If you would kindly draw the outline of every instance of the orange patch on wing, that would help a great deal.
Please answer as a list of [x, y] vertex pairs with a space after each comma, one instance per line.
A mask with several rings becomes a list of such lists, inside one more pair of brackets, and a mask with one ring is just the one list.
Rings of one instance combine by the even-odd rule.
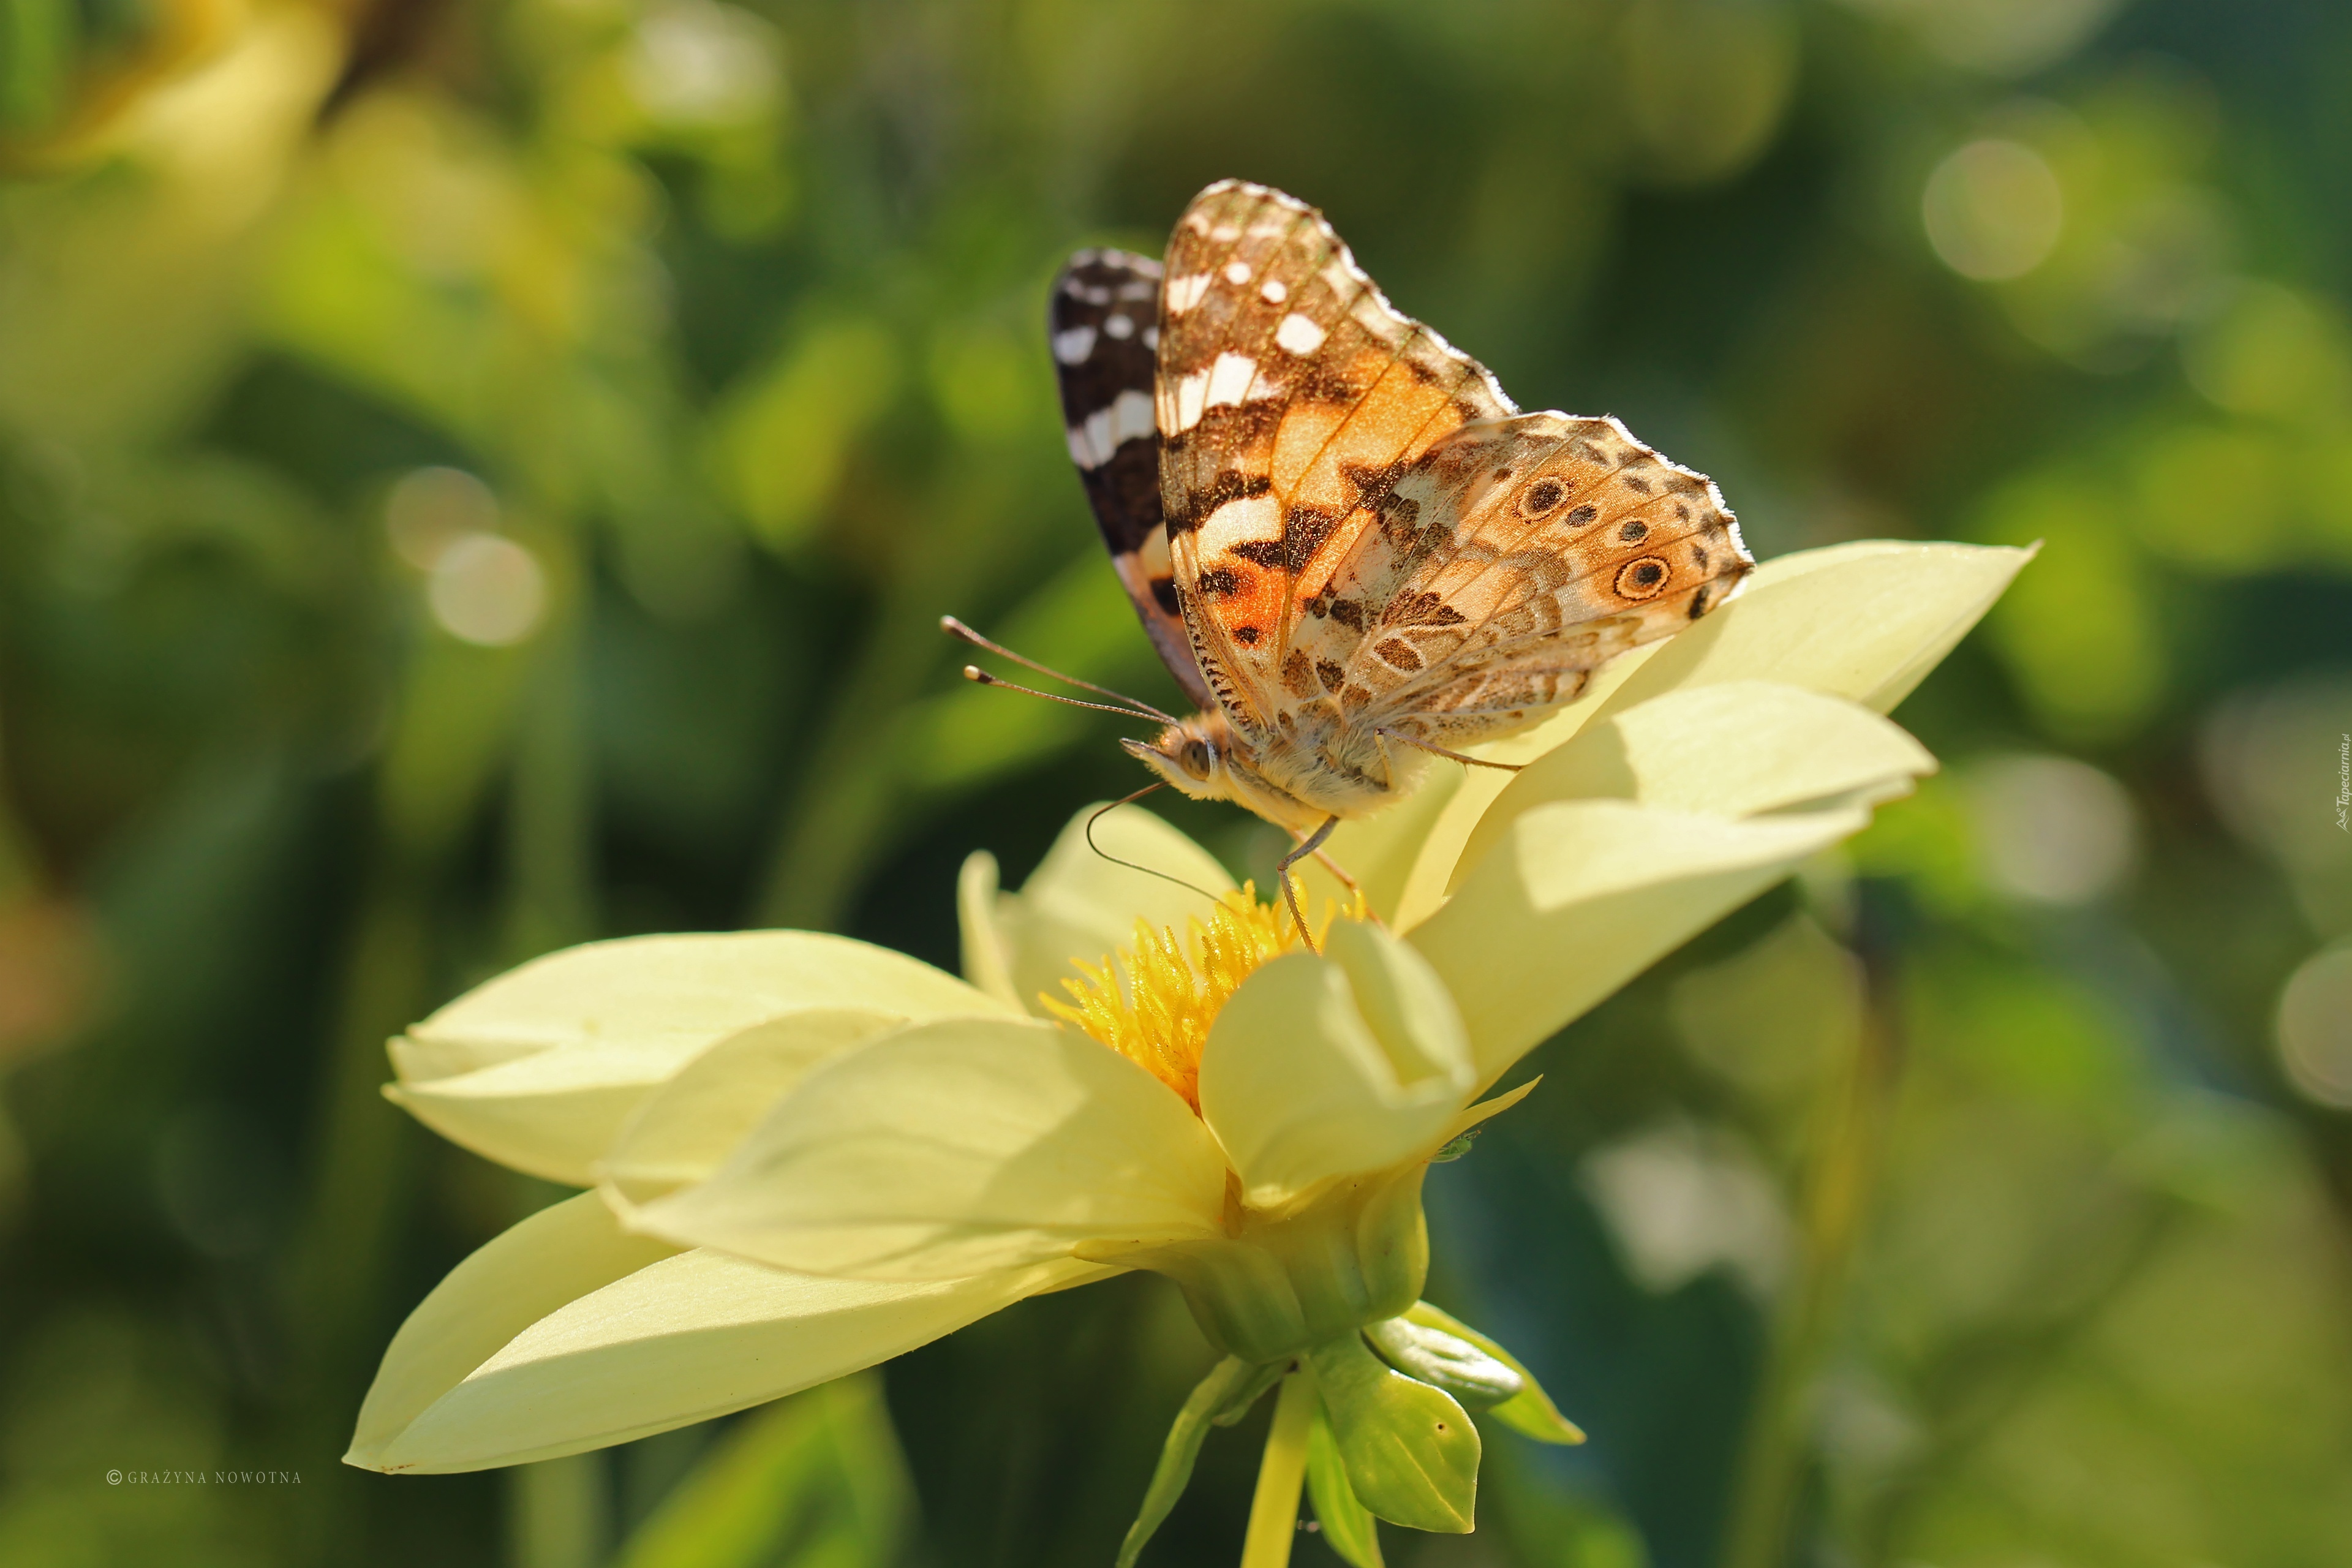
[[1276, 494], [1287, 500], [1307, 499], [1297, 493], [1310, 468], [1348, 418], [1349, 405], [1326, 403], [1292, 404], [1285, 412], [1276, 434], [1268, 474]]
[[[1284, 618], [1286, 574], [1261, 569], [1237, 558], [1228, 557], [1220, 564], [1236, 579], [1234, 590], [1209, 601], [1208, 610], [1217, 624], [1241, 647], [1258, 652], [1271, 651], [1271, 638]], [[1255, 627], [1259, 638], [1255, 644], [1234, 634], [1241, 627]]]

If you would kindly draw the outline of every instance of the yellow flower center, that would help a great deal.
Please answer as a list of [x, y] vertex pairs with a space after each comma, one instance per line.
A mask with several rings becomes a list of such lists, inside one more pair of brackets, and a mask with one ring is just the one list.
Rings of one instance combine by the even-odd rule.
[[[1070, 1002], [1040, 994], [1048, 1011], [1152, 1072], [1199, 1111], [1198, 1078], [1202, 1050], [1218, 1012], [1249, 975], [1268, 960], [1302, 947], [1299, 931], [1283, 905], [1258, 903], [1253, 883], [1223, 897], [1207, 920], [1191, 919], [1181, 941], [1173, 930], [1138, 920], [1133, 942], [1097, 965], [1073, 961], [1082, 978], [1063, 979]], [[1367, 912], [1360, 892], [1345, 910], [1328, 902], [1316, 935], [1318, 949], [1334, 918], [1366, 919]]]

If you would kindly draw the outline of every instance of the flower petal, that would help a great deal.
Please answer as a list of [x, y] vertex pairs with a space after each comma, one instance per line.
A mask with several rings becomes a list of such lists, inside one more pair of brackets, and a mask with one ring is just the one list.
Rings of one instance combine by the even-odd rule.
[[387, 1094], [436, 1131], [478, 1153], [543, 1178], [582, 1186], [593, 1183], [593, 1164], [646, 1094], [720, 1038], [769, 1017], [814, 1007], [854, 1006], [915, 1019], [949, 1016], [1003, 1016], [1005, 1005], [936, 969], [883, 947], [799, 931], [625, 939], [574, 947], [526, 964], [467, 993], [391, 1043], [398, 1082]]
[[[1460, 791], [1484, 786], [1483, 800], [1491, 800], [1511, 775], [1486, 769], [1432, 765], [1407, 798], [1367, 816], [1342, 821], [1327, 842], [1324, 852], [1354, 878], [1373, 914], [1392, 924], [1411, 896], [1410, 884], [1432, 834]], [[1347, 907], [1349, 892], [1318, 858], [1310, 857], [1293, 869], [1307, 884], [1308, 909], [1322, 909], [1328, 899]], [[1465, 820], [1475, 825], [1475, 813]]]
[[386, 1085], [383, 1094], [439, 1134], [485, 1157], [542, 1179], [573, 1186], [593, 1185], [595, 1164], [644, 1098], [679, 1068], [680, 1059], [668, 1052], [584, 1046], [539, 1053], [461, 1075], [417, 1083]]
[[1763, 564], [1740, 595], [1668, 641], [1606, 697], [1593, 717], [1629, 707], [1676, 688], [1744, 679], [1771, 680], [1841, 696], [1886, 713], [1901, 701], [1979, 621], [2035, 552], [2031, 549], [1867, 540], [1790, 555]]
[[1490, 1083], [1522, 1054], [1621, 986], [1675, 946], [1788, 874], [1799, 861], [1866, 825], [1866, 811], [1846, 808], [1739, 820], [1666, 811], [1619, 800], [1551, 802], [1520, 814], [1446, 906], [1414, 931], [1408, 940], [1428, 958], [1462, 1008], [1481, 1083]]
[[[661, 1258], [605, 1282], [588, 1275], [570, 1281], [541, 1270], [550, 1247], [520, 1236], [553, 1209], [495, 1240], [457, 1268], [413, 1315], [389, 1350], [346, 1462], [383, 1471], [451, 1472], [554, 1458], [632, 1439], [766, 1402], [896, 1356], [1029, 1295], [1068, 1287], [1117, 1270], [1068, 1259], [966, 1279], [914, 1284], [821, 1279], [786, 1273], [703, 1250]], [[601, 1224], [606, 1247], [661, 1252], [660, 1245], [620, 1233], [591, 1194], [560, 1205], [559, 1228], [583, 1233]]]
[[[1735, 598], [1671, 639], [1636, 648], [1597, 671], [1582, 697], [1535, 729], [1477, 749], [1481, 755], [1499, 762], [1528, 763], [1558, 748], [1597, 721], [1677, 689], [1738, 680], [1760, 680], [1799, 686], [1888, 711], [1966, 635], [2033, 553], [2030, 550], [1871, 540], [1792, 553], [1762, 563]], [[1392, 909], [1381, 906], [1397, 930], [1412, 930], [1441, 906], [1465, 843], [1509, 781], [1504, 773], [1473, 767], [1421, 837]], [[1353, 868], [1346, 824], [1329, 846], [1336, 858]], [[1397, 846], [1383, 846], [1388, 858], [1400, 857]]]
[[701, 1054], [637, 1106], [600, 1164], [605, 1197], [619, 1213], [710, 1175], [730, 1152], [789, 1090], [824, 1060], [904, 1026], [906, 1020], [891, 1015], [856, 1009], [812, 1009], [771, 1019], [726, 1037]]
[[961, 968], [967, 982], [1009, 1005], [1022, 1008], [1021, 998], [1012, 974], [1013, 952], [1008, 934], [996, 918], [1001, 898], [1000, 868], [994, 856], [982, 849], [968, 856], [958, 873], [957, 905], [961, 942]]
[[1741, 681], [1678, 689], [1606, 717], [1516, 775], [1486, 814], [1460, 854], [1453, 879], [1458, 884], [1522, 812], [1552, 800], [1620, 798], [1665, 809], [1737, 817], [1818, 803], [1872, 804], [1908, 793], [1911, 779], [1936, 771], [1935, 758], [1900, 728], [1860, 705], [1785, 684]]
[[[1207, 916], [1215, 898], [1236, 886], [1223, 866], [1178, 830], [1140, 807], [1122, 806], [1094, 821], [1092, 845], [1086, 831], [1099, 807], [1087, 807], [1071, 819], [1039, 868], [1017, 895], [999, 895], [994, 912], [997, 950], [1016, 994], [1030, 1011], [1043, 1013], [1036, 998], [1042, 994], [1058, 997], [1073, 960], [1097, 963], [1132, 939], [1137, 920], [1183, 932], [1188, 920]], [[980, 943], [968, 933], [967, 952]]]
[[1302, 952], [1277, 958], [1253, 973], [1219, 1014], [1202, 1053], [1200, 1083], [1202, 1113], [1243, 1180], [1244, 1203], [1259, 1209], [1293, 1204], [1332, 1178], [1384, 1169], [1440, 1144], [1474, 1087], [1475, 1074], [1459, 1013], [1430, 964], [1407, 944], [1366, 922], [1339, 921], [1331, 927], [1323, 957]]
[[678, 1249], [656, 1238], [626, 1234], [594, 1194], [582, 1194], [541, 1210], [512, 1226], [460, 1263], [409, 1316], [392, 1342], [362, 1407], [347, 1464], [383, 1469], [383, 1452], [426, 1409], [520, 1331], [566, 1304], [672, 1255]]
[[730, 1156], [711, 1179], [636, 1210], [631, 1223], [679, 1242], [717, 1247], [781, 1268], [877, 1279], [941, 1279], [1066, 1257], [1075, 1245], [1108, 1238], [1146, 1243], [1219, 1234], [1225, 1165], [1213, 1138], [1178, 1096], [1129, 1059], [1075, 1032], [1011, 1021], [961, 1019], [923, 1024], [843, 1055], [813, 1071]]

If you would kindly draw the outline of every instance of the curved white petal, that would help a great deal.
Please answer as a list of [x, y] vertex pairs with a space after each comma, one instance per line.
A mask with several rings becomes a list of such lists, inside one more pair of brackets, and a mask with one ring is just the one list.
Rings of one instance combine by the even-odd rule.
[[[622, 1247], [660, 1253], [659, 1244], [622, 1235], [586, 1194], [519, 1226], [463, 1263], [412, 1316], [388, 1352], [345, 1462], [383, 1471], [450, 1472], [554, 1458], [649, 1435], [762, 1403], [864, 1368], [927, 1342], [1024, 1297], [1084, 1282], [1117, 1270], [1068, 1260], [964, 1279], [911, 1284], [809, 1278], [700, 1250], [656, 1259], [610, 1279], [582, 1267], [591, 1257], [617, 1261]], [[531, 1227], [572, 1234], [572, 1250], [553, 1247]]]
[[1740, 819], [1665, 811], [1622, 801], [1585, 800], [1539, 805], [1518, 816], [1445, 907], [1417, 928], [1408, 940], [1426, 956], [1460, 1005], [1482, 1084], [1490, 1083], [1528, 1049], [1620, 987], [1664, 953], [1788, 874], [1799, 861], [1866, 825], [1867, 811], [1849, 808]]
[[1013, 951], [1009, 936], [998, 921], [1001, 891], [999, 865], [992, 854], [982, 849], [968, 856], [959, 871], [957, 895], [961, 970], [966, 981], [1012, 1007], [1024, 1007], [1012, 973]]
[[542, 1052], [451, 1078], [385, 1086], [384, 1095], [434, 1131], [478, 1154], [542, 1179], [575, 1187], [593, 1184], [595, 1165], [631, 1114], [650, 1092], [679, 1069], [679, 1058], [666, 1053], [614, 1047], [577, 1047]]
[[452, 1142], [530, 1173], [574, 1185], [593, 1184], [594, 1163], [645, 1095], [718, 1040], [765, 1019], [808, 1008], [858, 1007], [913, 1019], [950, 1016], [1005, 1016], [1007, 1005], [948, 974], [885, 948], [799, 931], [629, 938], [572, 948], [520, 966], [450, 1003], [390, 1045], [398, 1081], [387, 1093]]
[[[1372, 913], [1393, 927], [1413, 896], [1412, 880], [1433, 834], [1446, 818], [1456, 796], [1464, 791], [1483, 791], [1482, 800], [1491, 800], [1511, 775], [1488, 769], [1433, 765], [1424, 770], [1420, 783], [1406, 798], [1369, 816], [1341, 822], [1325, 845], [1325, 853], [1354, 879]], [[1346, 908], [1350, 893], [1317, 858], [1310, 857], [1293, 869], [1306, 880], [1309, 910], [1322, 909], [1329, 900]], [[1433, 892], [1420, 901], [1433, 904], [1438, 894]], [[1464, 820], [1475, 824], [1475, 812]]]
[[1616, 798], [1669, 810], [1741, 817], [1807, 805], [1874, 804], [1909, 792], [1912, 779], [1936, 771], [1936, 760], [1906, 731], [1865, 707], [1791, 685], [1742, 681], [1680, 689], [1605, 717], [1517, 774], [1485, 815], [1459, 856], [1454, 879], [1458, 884], [1522, 812], [1554, 800]]
[[409, 1316], [392, 1342], [362, 1404], [347, 1463], [383, 1469], [382, 1453], [417, 1416], [527, 1327], [563, 1306], [676, 1253], [677, 1247], [652, 1237], [627, 1234], [593, 1194], [581, 1194], [519, 1222], [461, 1262]]
[[605, 1196], [619, 1212], [707, 1177], [789, 1090], [823, 1061], [904, 1026], [903, 1017], [857, 1009], [814, 1009], [771, 1019], [721, 1039], [655, 1089], [631, 1115], [598, 1166]]
[[1244, 1202], [1255, 1208], [1278, 1208], [1297, 1201], [1332, 1178], [1381, 1170], [1440, 1143], [1475, 1087], [1475, 1072], [1460, 1015], [1429, 963], [1406, 944], [1371, 925], [1341, 921], [1331, 927], [1323, 957], [1302, 952], [1276, 959], [1252, 974], [1219, 1014], [1202, 1054], [1200, 1080], [1202, 1113], [1243, 1181]]
[[1180, 1098], [1140, 1067], [1086, 1037], [1040, 1024], [957, 1018], [919, 1025], [836, 1058], [807, 1075], [708, 1181], [636, 1209], [630, 1223], [685, 1244], [712, 1247], [782, 1268], [876, 1279], [940, 1279], [1043, 1261], [1090, 1240], [1160, 1241], [1218, 1234], [1225, 1164], [1213, 1139]]
[[1603, 710], [1620, 710], [1676, 688], [1746, 679], [1778, 681], [1842, 697], [1885, 713], [1898, 704], [1981, 618], [2034, 553], [2033, 549], [1867, 540], [1790, 555], [1763, 564], [1741, 595], [1665, 643], [1603, 701]]
[[1189, 920], [1206, 918], [1216, 897], [1236, 886], [1219, 862], [1174, 827], [1137, 805], [1112, 809], [1094, 823], [1090, 846], [1087, 827], [1099, 808], [1089, 807], [1073, 816], [1039, 868], [1018, 894], [1000, 894], [993, 903], [993, 939], [974, 934], [970, 923], [982, 911], [971, 900], [960, 911], [967, 921], [966, 952], [992, 952], [1023, 1006], [1041, 1015], [1040, 994], [1060, 998], [1073, 960], [1097, 963], [1132, 939], [1138, 920], [1182, 933]]
[[[1801, 687], [1888, 712], [1967, 634], [2032, 555], [2032, 550], [1871, 540], [1792, 553], [1762, 563], [1736, 597], [1671, 639], [1633, 650], [1596, 673], [1582, 698], [1526, 733], [1477, 749], [1492, 760], [1524, 764], [1554, 750], [1598, 721], [1678, 689], [1730, 681], [1768, 681]], [[1474, 767], [1422, 834], [1390, 917], [1398, 930], [1411, 930], [1441, 907], [1465, 844], [1509, 780], [1501, 773]], [[1329, 847], [1348, 866], [1350, 836], [1345, 824]]]

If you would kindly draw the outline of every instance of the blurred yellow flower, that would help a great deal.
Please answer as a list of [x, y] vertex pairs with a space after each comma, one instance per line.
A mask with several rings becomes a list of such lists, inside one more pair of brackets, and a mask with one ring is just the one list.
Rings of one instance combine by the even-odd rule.
[[[1368, 917], [1335, 919], [1318, 953], [1292, 947], [1210, 856], [1143, 811], [1112, 813], [1095, 836], [1123, 865], [1092, 853], [1076, 822], [1019, 894], [999, 892], [992, 859], [974, 855], [961, 882], [964, 980], [865, 943], [792, 931], [619, 940], [561, 952], [486, 984], [393, 1041], [394, 1099], [445, 1136], [520, 1171], [593, 1189], [527, 1219], [458, 1267], [400, 1330], [362, 1411], [348, 1462], [381, 1470], [456, 1471], [574, 1453], [749, 1406], [887, 1359], [1024, 1297], [1144, 1267], [1176, 1279], [1213, 1344], [1249, 1367], [1311, 1354], [1326, 1407], [1386, 1378], [1354, 1331], [1413, 1311], [1428, 1262], [1419, 1186], [1433, 1154], [1523, 1092], [1481, 1099], [1522, 1055], [1682, 942], [1843, 837], [1936, 764], [1882, 716], [1962, 637], [2025, 561], [2026, 552], [1876, 543], [1810, 552], [1767, 564], [1748, 593], [1675, 639], [1614, 666], [1543, 732], [1491, 749], [1532, 764], [1507, 780], [1463, 779], [1355, 835]], [[1374, 1513], [1430, 1528], [1467, 1529], [1468, 1514], [1363, 1495]], [[1097, 965], [1071, 1004], [1050, 1004], [1074, 963]], [[1439, 1424], [1448, 1441], [1475, 1474], [1475, 1429]], [[1333, 1416], [1351, 1479], [1374, 1470]], [[1108, 952], [1144, 927], [1118, 976]]]

